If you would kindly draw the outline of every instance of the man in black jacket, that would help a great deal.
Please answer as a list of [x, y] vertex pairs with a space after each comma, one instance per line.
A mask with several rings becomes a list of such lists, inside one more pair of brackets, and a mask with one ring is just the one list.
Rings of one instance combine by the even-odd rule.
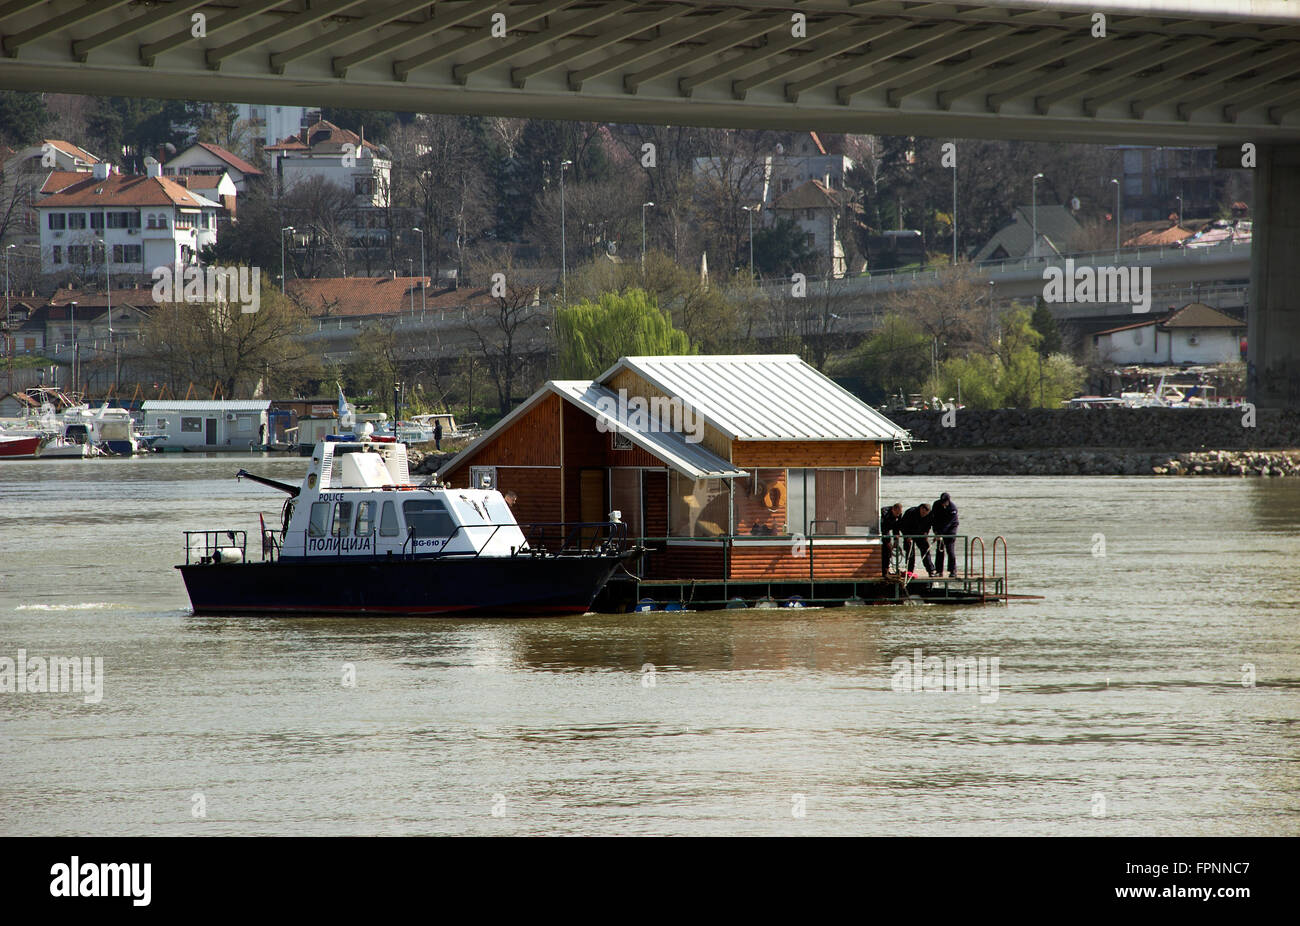
[[914, 571], [917, 549], [921, 551], [922, 561], [928, 575], [934, 575], [935, 571], [927, 537], [931, 527], [931, 510], [928, 504], [923, 503], [918, 506], [905, 510], [900, 526], [904, 539], [904, 544], [907, 555], [907, 569], [909, 573]]
[[935, 535], [937, 573], [943, 575], [946, 551], [950, 577], [955, 575], [956, 562], [955, 543], [959, 523], [957, 506], [952, 502], [949, 493], [944, 492], [935, 503], [932, 509], [931, 519], [933, 531]]
[[882, 575], [886, 577], [890, 574], [894, 551], [897, 545], [899, 536], [901, 532], [901, 521], [903, 510], [901, 503], [895, 503], [892, 507], [881, 508], [881, 521], [880, 530], [882, 541]]

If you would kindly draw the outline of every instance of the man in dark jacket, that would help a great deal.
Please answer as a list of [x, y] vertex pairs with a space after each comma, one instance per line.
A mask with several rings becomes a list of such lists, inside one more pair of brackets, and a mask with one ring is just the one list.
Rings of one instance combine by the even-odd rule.
[[901, 503], [896, 503], [892, 506], [881, 509], [880, 531], [882, 540], [882, 575], [887, 577], [890, 573], [893, 557], [893, 553], [897, 546], [899, 536], [901, 532], [901, 521], [903, 510]]
[[932, 509], [931, 519], [933, 531], [936, 537], [936, 551], [937, 573], [943, 575], [946, 551], [950, 577], [955, 575], [956, 562], [955, 543], [959, 523], [957, 506], [952, 502], [949, 493], [944, 492], [935, 503]]
[[931, 510], [928, 504], [923, 503], [905, 511], [900, 524], [901, 531], [904, 536], [904, 544], [907, 555], [907, 569], [909, 573], [914, 571], [917, 549], [921, 552], [922, 562], [929, 576], [935, 572], [927, 536], [931, 527]]

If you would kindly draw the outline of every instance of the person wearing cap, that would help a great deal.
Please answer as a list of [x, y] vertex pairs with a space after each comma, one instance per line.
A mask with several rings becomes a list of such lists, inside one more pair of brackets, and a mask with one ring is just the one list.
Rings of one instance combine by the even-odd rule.
[[932, 507], [931, 522], [935, 537], [937, 574], [942, 575], [944, 570], [946, 550], [949, 572], [949, 576], [955, 576], [956, 565], [955, 546], [957, 532], [959, 523], [957, 506], [952, 502], [949, 493], [944, 492]]
[[889, 577], [893, 556], [893, 552], [898, 543], [901, 531], [901, 520], [903, 512], [903, 507], [901, 503], [896, 503], [890, 507], [882, 508], [880, 529], [882, 545], [882, 576]]
[[931, 509], [928, 504], [924, 503], [904, 511], [900, 526], [904, 539], [904, 547], [907, 559], [907, 570], [910, 575], [914, 572], [917, 550], [921, 553], [922, 562], [928, 576], [933, 576], [935, 572], [927, 536], [931, 529]]

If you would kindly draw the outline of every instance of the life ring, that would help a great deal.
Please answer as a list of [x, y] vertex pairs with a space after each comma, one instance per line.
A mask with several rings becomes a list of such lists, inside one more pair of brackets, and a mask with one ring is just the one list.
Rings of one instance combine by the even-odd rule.
[[782, 507], [784, 500], [782, 487], [778, 484], [774, 484], [766, 487], [762, 495], [762, 499], [765, 506], [770, 510], [777, 510]]

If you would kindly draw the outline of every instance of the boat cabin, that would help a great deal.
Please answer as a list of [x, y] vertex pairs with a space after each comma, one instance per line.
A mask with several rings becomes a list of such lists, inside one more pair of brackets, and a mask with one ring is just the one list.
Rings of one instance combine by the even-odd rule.
[[526, 548], [526, 540], [501, 493], [491, 490], [411, 485], [405, 445], [396, 443], [326, 441], [315, 446], [302, 485], [286, 504], [283, 529], [278, 540], [281, 561], [325, 556], [372, 557], [464, 554], [473, 555], [508, 556]]
[[904, 446], [909, 434], [795, 355], [624, 357], [594, 380], [549, 382], [440, 469], [439, 476], [453, 486], [493, 487], [506, 494], [521, 522], [603, 521], [610, 510], [619, 512], [629, 534], [650, 549], [639, 566], [643, 580], [809, 578], [813, 550], [817, 578], [881, 576], [879, 524], [881, 467], [887, 447]]

